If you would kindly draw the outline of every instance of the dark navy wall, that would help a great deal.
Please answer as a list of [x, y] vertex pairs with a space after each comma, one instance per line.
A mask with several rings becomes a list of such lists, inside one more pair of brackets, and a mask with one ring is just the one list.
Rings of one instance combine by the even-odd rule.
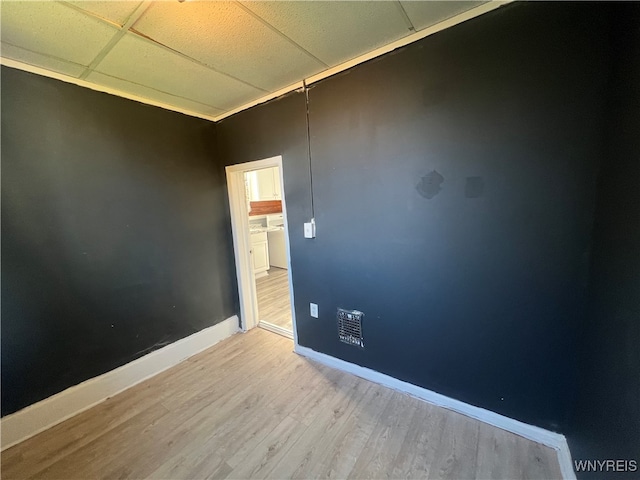
[[[311, 201], [303, 194], [310, 189], [303, 94], [296, 94], [238, 114], [217, 124], [222, 160], [227, 163], [244, 162], [283, 153], [286, 201], [288, 205], [298, 334], [302, 345], [535, 425], [556, 430], [565, 429], [576, 395], [577, 332], [584, 321], [598, 169], [603, 154], [608, 60], [608, 12], [605, 7], [584, 8], [579, 4], [512, 4], [311, 86], [309, 93], [312, 170], [317, 239], [303, 240], [301, 223], [311, 217]], [[364, 311], [364, 351], [338, 342], [335, 315], [338, 307]], [[320, 319], [309, 318], [309, 301], [319, 304]]]
[[[580, 398], [568, 435], [574, 459], [617, 459], [636, 460], [638, 471], [616, 474], [621, 478], [639, 478], [640, 470], [640, 188], [638, 184], [640, 177], [640, 4], [631, 2], [617, 6], [612, 30], [613, 42], [611, 55], [614, 66], [610, 84], [610, 99], [607, 120], [608, 143], [599, 183], [590, 289], [589, 315], [581, 334], [581, 362], [577, 375], [581, 380]], [[592, 478], [602, 478], [602, 474], [596, 473]], [[608, 472], [607, 478], [614, 478], [613, 472]]]
[[2, 412], [3, 416], [85, 380], [119, 366], [155, 349], [237, 314], [238, 303], [224, 175], [215, 158], [215, 125], [207, 122], [2, 66]]

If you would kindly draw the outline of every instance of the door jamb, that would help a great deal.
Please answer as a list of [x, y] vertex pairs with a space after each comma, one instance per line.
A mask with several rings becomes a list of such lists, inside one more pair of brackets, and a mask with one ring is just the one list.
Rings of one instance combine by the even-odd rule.
[[246, 202], [244, 173], [251, 171], [271, 167], [278, 167], [280, 178], [282, 209], [284, 223], [285, 243], [288, 267], [288, 275], [294, 344], [298, 346], [294, 302], [294, 296], [292, 279], [288, 221], [286, 208], [282, 156], [279, 155], [265, 159], [227, 166], [226, 172], [231, 219], [233, 241], [240, 306], [241, 329], [245, 332], [258, 325], [257, 293], [251, 261], [250, 230], [247, 220], [248, 214]]

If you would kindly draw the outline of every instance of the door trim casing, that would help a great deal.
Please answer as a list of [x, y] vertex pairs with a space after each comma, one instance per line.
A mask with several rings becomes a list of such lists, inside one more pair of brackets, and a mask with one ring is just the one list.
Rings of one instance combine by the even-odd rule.
[[284, 223], [285, 245], [288, 268], [288, 275], [294, 345], [298, 344], [294, 303], [294, 295], [292, 279], [288, 220], [287, 216], [285, 188], [283, 172], [282, 155], [269, 158], [227, 166], [226, 171], [234, 250], [240, 307], [240, 319], [241, 329], [245, 332], [257, 326], [259, 322], [257, 304], [257, 295], [255, 282], [251, 265], [251, 253], [249, 224], [244, 220], [248, 218], [245, 191], [244, 174], [250, 171], [278, 166], [282, 196], [282, 210]]

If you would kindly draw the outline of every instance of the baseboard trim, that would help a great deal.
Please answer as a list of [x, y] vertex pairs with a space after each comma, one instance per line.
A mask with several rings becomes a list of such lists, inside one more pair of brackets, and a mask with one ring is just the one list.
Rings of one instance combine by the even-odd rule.
[[294, 351], [298, 354], [333, 368], [350, 373], [362, 378], [410, 395], [437, 406], [445, 408], [494, 426], [542, 444], [554, 449], [558, 452], [558, 459], [563, 477], [568, 480], [575, 480], [575, 475], [567, 442], [563, 435], [530, 425], [488, 410], [462, 402], [421, 387], [408, 383], [382, 373], [315, 351], [307, 347], [296, 345]]
[[172, 367], [240, 331], [238, 317], [234, 315], [226, 320], [152, 352], [125, 365], [81, 383], [5, 417], [0, 420], [1, 436], [1, 445], [0, 450], [4, 450], [78, 414], [131, 387]]
[[560, 466], [561, 472], [563, 479], [570, 480], [576, 480], [576, 476], [573, 462], [568, 444], [564, 435], [560, 447], [557, 451], [558, 451], [558, 459]]

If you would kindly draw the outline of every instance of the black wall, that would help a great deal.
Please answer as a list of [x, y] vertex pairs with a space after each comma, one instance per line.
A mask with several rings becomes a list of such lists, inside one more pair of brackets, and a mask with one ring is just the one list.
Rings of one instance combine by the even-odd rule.
[[[598, 170], [605, 148], [604, 128], [609, 60], [608, 11], [605, 7], [559, 4], [514, 4], [452, 28], [315, 85], [309, 91], [312, 172], [317, 239], [302, 239], [302, 222], [310, 219], [309, 179], [303, 94], [298, 94], [240, 113], [217, 124], [222, 160], [231, 164], [283, 154], [286, 199], [288, 203], [298, 335], [302, 345], [538, 426], [563, 431], [576, 400], [577, 336], [586, 315], [589, 263]], [[335, 315], [338, 307], [364, 311], [364, 351], [338, 342]], [[320, 319], [309, 318], [309, 302], [319, 303]], [[435, 170], [435, 192], [422, 180]]]
[[[607, 121], [608, 144], [599, 184], [590, 290], [589, 314], [582, 333], [582, 347], [579, 374], [581, 381], [580, 399], [569, 434], [573, 457], [579, 459], [635, 459], [640, 465], [640, 188], [638, 184], [640, 177], [640, 3], [617, 5], [612, 31], [613, 43], [611, 54], [614, 67], [610, 85], [610, 97]], [[628, 478], [638, 478], [638, 471], [628, 473]]]
[[224, 177], [215, 157], [214, 124], [2, 66], [2, 415], [8, 414], [66, 388], [128, 362], [148, 352], [228, 318], [239, 311]]

